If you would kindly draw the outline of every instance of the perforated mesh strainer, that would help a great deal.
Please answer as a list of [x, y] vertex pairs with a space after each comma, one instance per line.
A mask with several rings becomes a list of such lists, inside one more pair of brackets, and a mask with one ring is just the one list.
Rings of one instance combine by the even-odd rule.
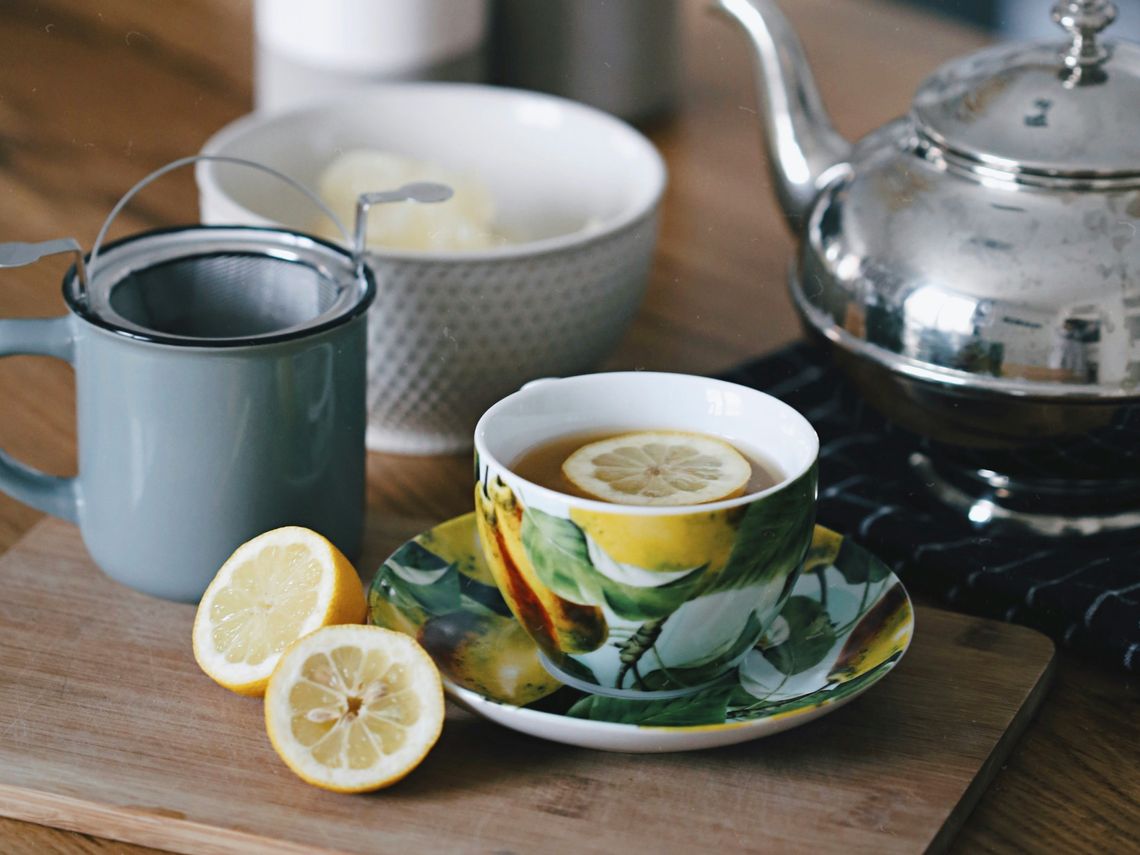
[[203, 338], [229, 338], [261, 336], [302, 326], [326, 313], [337, 302], [338, 284], [308, 264], [261, 255], [241, 253], [223, 253], [215, 255], [185, 257], [126, 274], [110, 291], [109, 305], [116, 316], [136, 326], [169, 335]]

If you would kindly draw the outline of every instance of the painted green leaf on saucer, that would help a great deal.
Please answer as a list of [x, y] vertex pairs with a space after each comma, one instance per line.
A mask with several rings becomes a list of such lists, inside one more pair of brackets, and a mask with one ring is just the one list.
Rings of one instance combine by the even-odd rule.
[[723, 724], [726, 720], [728, 705], [734, 689], [727, 685], [702, 690], [692, 695], [672, 699], [637, 701], [596, 695], [584, 695], [567, 711], [567, 715], [591, 720], [630, 724], [646, 727], [668, 727], [710, 725]]
[[[851, 698], [882, 678], [904, 654], [913, 632], [913, 612], [904, 588], [884, 564], [861, 547], [817, 525], [804, 569], [782, 613], [734, 672], [696, 694], [674, 699], [630, 700], [590, 695], [562, 685], [541, 667], [535, 646], [507, 609], [482, 558], [473, 513], [440, 525], [401, 546], [379, 569], [369, 592], [370, 622], [416, 636], [441, 669], [452, 692], [465, 701], [463, 689], [504, 709], [535, 711], [567, 721], [600, 722], [656, 729], [701, 730], [750, 726], [782, 717], [808, 714]], [[566, 551], [571, 559], [583, 546], [559, 532], [536, 530], [530, 536], [552, 538], [551, 552]], [[540, 572], [566, 586], [576, 584], [568, 574], [560, 574], [554, 554]]]

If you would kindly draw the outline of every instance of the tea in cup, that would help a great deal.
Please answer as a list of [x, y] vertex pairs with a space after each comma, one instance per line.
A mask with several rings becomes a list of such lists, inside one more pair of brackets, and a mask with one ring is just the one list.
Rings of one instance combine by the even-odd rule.
[[489, 408], [476, 426], [476, 516], [483, 552], [506, 603], [538, 646], [544, 666], [561, 681], [587, 692], [629, 698], [671, 697], [691, 693], [717, 680], [745, 656], [780, 612], [798, 576], [813, 533], [816, 499], [818, 438], [809, 423], [791, 407], [764, 393], [722, 381], [676, 374], [627, 371], [534, 382]]

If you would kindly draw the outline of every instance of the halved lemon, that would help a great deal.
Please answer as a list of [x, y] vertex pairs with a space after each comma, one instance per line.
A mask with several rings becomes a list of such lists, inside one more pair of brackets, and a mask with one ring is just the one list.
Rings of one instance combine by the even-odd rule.
[[444, 699], [440, 675], [434, 663], [414, 639], [401, 633], [374, 626], [335, 626], [322, 628], [298, 641], [286, 651], [269, 681], [265, 697], [265, 724], [272, 746], [288, 767], [309, 784], [339, 792], [363, 792], [392, 785], [416, 768], [437, 741], [444, 721]]
[[706, 503], [741, 495], [751, 476], [751, 463], [728, 443], [708, 435], [670, 431], [646, 431], [619, 435], [590, 443], [573, 452], [563, 463], [563, 473], [577, 488], [593, 498], [620, 504], [671, 506]]
[[240, 546], [222, 566], [201, 599], [193, 626], [193, 650], [196, 661], [205, 673], [221, 685], [241, 695], [263, 695], [268, 679], [283, 652], [300, 637], [326, 625], [363, 622], [367, 607], [360, 579], [349, 561], [334, 545], [317, 533], [302, 527], [283, 527], [265, 533]]

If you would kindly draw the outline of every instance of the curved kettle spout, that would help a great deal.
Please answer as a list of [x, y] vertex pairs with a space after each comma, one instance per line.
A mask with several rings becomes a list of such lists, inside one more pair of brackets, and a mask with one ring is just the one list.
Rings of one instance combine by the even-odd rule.
[[824, 108], [801, 45], [792, 28], [773, 0], [714, 0], [711, 9], [735, 22], [749, 38], [754, 54], [758, 96], [772, 174], [781, 208], [795, 231], [833, 168], [846, 162], [852, 147], [832, 126]]

